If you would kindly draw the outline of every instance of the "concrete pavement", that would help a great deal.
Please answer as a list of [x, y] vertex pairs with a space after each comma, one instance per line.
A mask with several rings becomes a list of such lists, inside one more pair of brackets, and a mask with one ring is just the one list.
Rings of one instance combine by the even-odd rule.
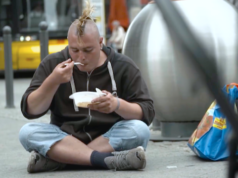
[[29, 153], [25, 151], [18, 140], [18, 133], [21, 127], [28, 122], [49, 122], [49, 116], [48, 114], [36, 120], [30, 121], [24, 118], [20, 110], [20, 103], [22, 95], [29, 84], [30, 79], [14, 79], [14, 100], [15, 108], [11, 109], [5, 109], [6, 101], [5, 94], [6, 92], [4, 79], [0, 79], [0, 136], [0, 178], [26, 178], [30, 177], [39, 178], [46, 178], [50, 177], [65, 178], [85, 177], [94, 178], [130, 178], [134, 177], [139, 178], [184, 178], [227, 178], [227, 162], [225, 161], [214, 162], [201, 160], [195, 156], [193, 152], [187, 147], [187, 142], [183, 141], [179, 142], [149, 142], [149, 144], [146, 152], [147, 158], [147, 166], [145, 170], [139, 171], [127, 171], [95, 170], [73, 170], [50, 172], [34, 174], [28, 174], [26, 170], [29, 154]]

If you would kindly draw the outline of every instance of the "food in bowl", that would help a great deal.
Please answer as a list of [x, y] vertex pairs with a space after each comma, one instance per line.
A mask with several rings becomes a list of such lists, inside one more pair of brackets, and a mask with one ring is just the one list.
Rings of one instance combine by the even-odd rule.
[[90, 103], [91, 105], [91, 102], [80, 102], [82, 103], [77, 103], [77, 105], [78, 107], [87, 108]]
[[73, 99], [76, 106], [84, 108], [88, 108], [88, 105], [92, 103], [90, 102], [94, 99], [103, 95], [103, 93], [93, 92], [87, 91], [83, 91], [85, 92], [77, 92], [69, 96], [70, 99]]

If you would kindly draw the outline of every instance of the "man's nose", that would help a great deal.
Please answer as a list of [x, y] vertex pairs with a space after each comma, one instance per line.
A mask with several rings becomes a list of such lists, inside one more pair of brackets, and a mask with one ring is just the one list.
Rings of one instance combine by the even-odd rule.
[[80, 51], [79, 52], [79, 58], [80, 60], [84, 60], [85, 58], [84, 52]]

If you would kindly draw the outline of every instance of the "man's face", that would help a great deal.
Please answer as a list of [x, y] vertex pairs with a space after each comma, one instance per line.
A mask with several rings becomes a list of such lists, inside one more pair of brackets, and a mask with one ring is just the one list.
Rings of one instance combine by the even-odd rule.
[[71, 33], [71, 34], [68, 35], [69, 51], [69, 53], [73, 61], [81, 63], [85, 65], [77, 65], [77, 66], [81, 71], [90, 72], [99, 66], [100, 54], [101, 46], [102, 42], [102, 38], [99, 38], [98, 36], [91, 34], [85, 34], [81, 37], [81, 41], [83, 41], [79, 43], [77, 35]]

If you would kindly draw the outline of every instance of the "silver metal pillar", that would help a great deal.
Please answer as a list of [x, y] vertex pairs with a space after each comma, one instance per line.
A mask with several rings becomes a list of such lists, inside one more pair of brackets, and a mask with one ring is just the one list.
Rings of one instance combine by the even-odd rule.
[[46, 22], [45, 21], [41, 21], [43, 22], [40, 22], [39, 26], [40, 30], [39, 32], [40, 40], [40, 48], [41, 62], [48, 54], [48, 50], [49, 40], [48, 29], [47, 31], [48, 26]]
[[14, 102], [13, 85], [13, 77], [12, 60], [12, 42], [11, 29], [9, 26], [5, 26], [3, 29], [4, 46], [4, 50], [5, 68], [5, 72], [6, 90], [6, 108], [14, 108]]

